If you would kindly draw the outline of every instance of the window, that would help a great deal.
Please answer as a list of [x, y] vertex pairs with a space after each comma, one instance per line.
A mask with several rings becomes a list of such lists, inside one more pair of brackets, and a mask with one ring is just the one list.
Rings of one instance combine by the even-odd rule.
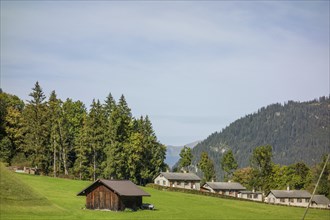
[[310, 199], [309, 200], [308, 198], [304, 200], [306, 201], [304, 202], [309, 203]]
[[189, 182], [185, 182], [185, 185], [189, 185]]
[[282, 203], [286, 202], [285, 201], [285, 198], [281, 198], [280, 201]]
[[166, 185], [166, 181], [164, 179], [163, 181], [163, 185], [165, 186]]
[[159, 185], [160, 185], [160, 181], [158, 179], [156, 183]]
[[254, 194], [253, 197], [255, 199], [259, 198], [258, 197], [258, 194]]
[[297, 201], [297, 203], [302, 203], [302, 199], [298, 198]]
[[247, 198], [252, 199], [252, 194], [248, 194], [247, 197]]
[[289, 200], [290, 203], [293, 203], [294, 201], [293, 197], [292, 199], [291, 197]]

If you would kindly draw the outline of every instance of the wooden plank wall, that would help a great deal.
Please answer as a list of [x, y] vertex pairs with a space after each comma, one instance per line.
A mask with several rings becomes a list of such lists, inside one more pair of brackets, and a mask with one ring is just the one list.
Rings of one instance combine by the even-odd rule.
[[130, 197], [123, 196], [121, 197], [108, 188], [101, 184], [99, 184], [86, 195], [86, 208], [89, 209], [107, 209], [116, 211], [120, 211], [125, 209], [126, 208], [138, 209], [142, 204], [142, 196], [128, 196]]
[[97, 185], [92, 191], [87, 194], [86, 199], [86, 208], [89, 209], [108, 209], [117, 211], [118, 210], [123, 210], [125, 207], [120, 200], [120, 197], [112, 191], [110, 190], [106, 187], [102, 185]]

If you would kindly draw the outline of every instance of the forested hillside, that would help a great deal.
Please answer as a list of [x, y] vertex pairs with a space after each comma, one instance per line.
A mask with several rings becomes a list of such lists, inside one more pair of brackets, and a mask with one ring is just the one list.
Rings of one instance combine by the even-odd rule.
[[112, 178], [129, 179], [137, 183], [145, 183], [151, 181], [165, 166], [164, 160], [167, 148], [158, 141], [148, 116], [133, 117], [123, 94], [117, 103], [110, 93], [103, 103], [98, 100], [93, 100], [88, 111], [82, 101], [74, 101], [68, 97], [64, 102], [58, 98], [54, 90], [47, 99], [38, 81], [29, 95], [31, 99], [25, 103], [16, 96], [0, 91], [0, 161], [12, 165], [37, 167], [45, 175], [73, 177], [81, 179]]
[[193, 165], [196, 165], [200, 159], [201, 153], [205, 151], [214, 162], [216, 170], [217, 177], [222, 176], [220, 162], [222, 154], [231, 148], [238, 163], [239, 167], [244, 167], [248, 166], [253, 149], [258, 146], [265, 145], [271, 145], [273, 148], [273, 161], [278, 164], [287, 165], [299, 162], [303, 162], [309, 165], [314, 165], [320, 162], [322, 155], [329, 152], [330, 147], [329, 138], [329, 114], [330, 106], [329, 97], [322, 97], [317, 100], [302, 103], [298, 102], [290, 101], [284, 104], [273, 104], [263, 108], [254, 113], [237, 120], [225, 128], [220, 132], [216, 132], [200, 143], [192, 150], [193, 156]]

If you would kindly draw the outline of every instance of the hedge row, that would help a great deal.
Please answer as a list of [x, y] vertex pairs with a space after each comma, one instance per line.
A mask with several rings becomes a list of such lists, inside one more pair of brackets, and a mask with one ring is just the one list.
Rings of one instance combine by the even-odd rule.
[[208, 192], [195, 190], [189, 189], [178, 188], [165, 186], [158, 185], [153, 183], [150, 183], [145, 186], [148, 187], [159, 190], [165, 191], [178, 192], [192, 194], [206, 196], [221, 198], [228, 199], [246, 201], [257, 202], [259, 201], [254, 201], [241, 198], [234, 197], [215, 193]]

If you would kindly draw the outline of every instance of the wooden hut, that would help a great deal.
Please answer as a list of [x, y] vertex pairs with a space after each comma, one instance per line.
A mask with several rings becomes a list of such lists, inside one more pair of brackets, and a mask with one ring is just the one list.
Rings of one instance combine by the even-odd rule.
[[151, 196], [141, 189], [129, 180], [112, 180], [98, 179], [93, 183], [89, 186], [77, 194], [77, 196], [86, 196], [86, 209], [106, 209], [116, 211], [121, 211], [126, 208], [130, 208], [134, 210], [138, 209], [142, 204], [142, 196]]

